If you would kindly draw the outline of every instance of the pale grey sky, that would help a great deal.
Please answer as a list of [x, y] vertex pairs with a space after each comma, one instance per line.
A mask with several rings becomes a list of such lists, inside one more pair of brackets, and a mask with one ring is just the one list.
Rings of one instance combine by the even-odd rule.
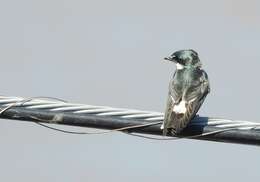
[[[0, 75], [2, 79], [1, 88], [1, 95], [29, 97], [34, 96], [49, 96], [61, 98], [72, 102], [159, 111], [164, 111], [168, 82], [175, 68], [173, 64], [163, 62], [162, 58], [179, 49], [192, 48], [198, 52], [210, 79], [212, 91], [200, 111], [201, 115], [256, 121], [260, 120], [258, 95], [260, 91], [259, 81], [260, 55], [260, 1], [236, 1], [232, 0], [208, 1], [183, 0], [179, 1], [148, 1], [141, 0], [121, 1], [117, 0], [103, 1], [85, 1], [81, 0], [67, 1], [50, 0], [40, 1], [26, 0], [22, 1], [12, 0], [10, 1], [0, 1], [0, 58], [2, 65]], [[0, 142], [1, 148], [0, 181], [36, 181], [40, 182], [53, 181], [57, 182], [82, 181], [170, 181], [234, 181], [241, 182], [249, 179], [254, 182], [260, 178], [259, 167], [259, 147], [190, 140], [170, 141], [152, 141], [133, 137], [118, 133], [109, 134], [101, 136], [83, 136], [67, 135], [42, 128], [32, 123], [0, 120]]]

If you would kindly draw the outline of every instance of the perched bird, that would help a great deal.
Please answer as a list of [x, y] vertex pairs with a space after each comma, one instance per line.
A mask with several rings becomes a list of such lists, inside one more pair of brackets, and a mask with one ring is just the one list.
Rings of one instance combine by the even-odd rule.
[[176, 65], [176, 70], [171, 80], [170, 80], [168, 97], [166, 109], [163, 123], [161, 127], [163, 131], [163, 135], [170, 135], [174, 136], [180, 133], [188, 124], [195, 116], [202, 104], [210, 89], [207, 73], [201, 69], [202, 65], [197, 53], [193, 50], [181, 50], [172, 54], [172, 55], [163, 59], [174, 62]]

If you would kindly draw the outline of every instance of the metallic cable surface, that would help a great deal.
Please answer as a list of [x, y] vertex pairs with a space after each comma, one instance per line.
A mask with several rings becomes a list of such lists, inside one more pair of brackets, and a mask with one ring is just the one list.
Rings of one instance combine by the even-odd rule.
[[[164, 115], [159, 112], [143, 111], [132, 109], [115, 108], [104, 106], [95, 106], [89, 105], [68, 103], [61, 100], [57, 100], [40, 97], [27, 99], [19, 97], [14, 97], [0, 96], [0, 108], [5, 109], [0, 116], [0, 118], [12, 119], [39, 122], [77, 126], [90, 127], [94, 128], [121, 131], [120, 128], [126, 128], [127, 132], [132, 132], [146, 134], [162, 135], [162, 132], [160, 128], [160, 123], [162, 123]], [[229, 119], [202, 117], [195, 117], [185, 130], [181, 133], [179, 137], [182, 137], [198, 139], [214, 141], [260, 145], [260, 123], [247, 121], [227, 120]], [[139, 125], [143, 127], [134, 127]]]

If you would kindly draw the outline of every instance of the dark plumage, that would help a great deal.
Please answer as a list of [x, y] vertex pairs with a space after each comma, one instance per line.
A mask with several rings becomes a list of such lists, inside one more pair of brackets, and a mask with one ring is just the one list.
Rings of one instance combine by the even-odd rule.
[[205, 71], [201, 67], [202, 65], [199, 58], [197, 53], [193, 50], [182, 50], [174, 53], [169, 57], [164, 59], [175, 62], [177, 65], [177, 69], [174, 74], [170, 82], [168, 98], [167, 103], [164, 120], [162, 127], [163, 131], [163, 135], [177, 135], [187, 126], [191, 119], [195, 116], [202, 104], [206, 96], [210, 90], [209, 84], [208, 77]]

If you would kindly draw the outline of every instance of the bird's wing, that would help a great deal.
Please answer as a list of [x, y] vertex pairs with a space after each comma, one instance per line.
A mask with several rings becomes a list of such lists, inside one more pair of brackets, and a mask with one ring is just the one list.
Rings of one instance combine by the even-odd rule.
[[165, 113], [164, 118], [162, 129], [163, 129], [163, 135], [167, 135], [168, 131], [168, 127], [169, 129], [171, 126], [173, 115], [174, 115], [173, 110], [174, 105], [180, 100], [182, 96], [180, 92], [177, 89], [177, 87], [174, 87], [174, 83], [173, 82], [176, 75], [176, 72], [175, 72], [171, 81], [169, 85], [169, 91], [167, 100]]
[[203, 70], [200, 78], [189, 86], [185, 95], [185, 100], [187, 101], [186, 106], [186, 112], [182, 113], [177, 113], [174, 111], [174, 107], [176, 107], [176, 103], [179, 103], [180, 96], [182, 96], [182, 92], [180, 94], [174, 85], [170, 91], [169, 95], [165, 114], [164, 123], [163, 135], [168, 135], [166, 134], [171, 133], [173, 135], [175, 135], [181, 132], [188, 124], [193, 117], [194, 117], [201, 106], [206, 96], [209, 92], [209, 83], [207, 75]]

